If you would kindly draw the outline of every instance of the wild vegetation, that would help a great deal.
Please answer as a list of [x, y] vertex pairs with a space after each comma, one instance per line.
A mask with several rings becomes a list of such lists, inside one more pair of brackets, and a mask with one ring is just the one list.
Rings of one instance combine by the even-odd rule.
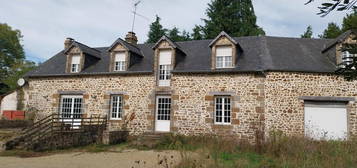
[[241, 167], [254, 168], [311, 168], [309, 167], [320, 168], [353, 167], [357, 164], [357, 139], [353, 139], [346, 141], [316, 141], [303, 137], [289, 137], [284, 135], [280, 132], [272, 132], [269, 139], [264, 143], [260, 145], [253, 145], [249, 143], [230, 138], [221, 138], [214, 136], [199, 136], [187, 137], [176, 135], [165, 136], [153, 149], [164, 150], [179, 150], [181, 154], [182, 158], [181, 162], [176, 166], [179, 168], [194, 168], [199, 167], [214, 168], [218, 167], [231, 168]]

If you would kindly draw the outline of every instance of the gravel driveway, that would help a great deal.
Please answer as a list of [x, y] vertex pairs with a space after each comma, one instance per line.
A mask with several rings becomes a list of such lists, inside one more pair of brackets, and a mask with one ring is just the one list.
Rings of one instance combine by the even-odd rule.
[[156, 168], [165, 167], [164, 165], [168, 164], [170, 168], [177, 164], [180, 160], [180, 153], [173, 151], [147, 151], [129, 150], [119, 152], [112, 152], [90, 153], [78, 152], [74, 153], [70, 153], [58, 154], [47, 156], [26, 158], [12, 157], [0, 157], [0, 168]]

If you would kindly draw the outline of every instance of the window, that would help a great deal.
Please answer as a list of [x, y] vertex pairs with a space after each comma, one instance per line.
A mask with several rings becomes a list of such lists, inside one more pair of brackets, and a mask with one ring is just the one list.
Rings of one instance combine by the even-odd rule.
[[215, 124], [230, 124], [231, 122], [231, 101], [230, 97], [216, 97], [215, 100]]
[[228, 46], [220, 46], [216, 48], [216, 68], [231, 68], [233, 67], [232, 60], [232, 47]]
[[122, 117], [123, 111], [123, 97], [120, 95], [115, 95], [111, 96], [111, 102], [110, 115], [110, 119], [114, 120], [119, 119], [123, 118]]
[[354, 56], [355, 58], [356, 54], [351, 54], [347, 51], [344, 51], [342, 54], [342, 61], [343, 65], [350, 65], [352, 63], [353, 59]]
[[170, 120], [171, 104], [171, 98], [169, 97], [158, 97], [157, 100], [157, 120]]
[[71, 71], [72, 73], [76, 73], [79, 72], [80, 62], [80, 56], [78, 55], [74, 55], [73, 57], [72, 55], [71, 66]]
[[83, 97], [81, 96], [77, 96], [65, 95], [61, 97], [60, 115], [61, 113], [62, 118], [67, 118], [72, 119], [72, 118], [76, 119], [80, 119], [82, 114], [82, 109]]
[[125, 71], [125, 67], [126, 63], [125, 59], [126, 55], [125, 52], [119, 52], [115, 54], [115, 60], [114, 67], [114, 71]]
[[158, 72], [159, 72], [158, 76], [159, 82], [159, 86], [170, 86], [171, 70], [171, 59], [172, 51], [170, 50], [163, 50], [159, 52], [159, 68]]

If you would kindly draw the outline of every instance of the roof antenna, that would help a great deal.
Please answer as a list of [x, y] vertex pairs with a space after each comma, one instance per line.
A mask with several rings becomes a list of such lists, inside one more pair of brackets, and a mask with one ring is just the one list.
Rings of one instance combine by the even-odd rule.
[[135, 16], [136, 18], [137, 12], [136, 14], [137, 7], [141, 2], [141, 0], [137, 0], [134, 4], [133, 19], [131, 32], [133, 32], [134, 28], [135, 20]]

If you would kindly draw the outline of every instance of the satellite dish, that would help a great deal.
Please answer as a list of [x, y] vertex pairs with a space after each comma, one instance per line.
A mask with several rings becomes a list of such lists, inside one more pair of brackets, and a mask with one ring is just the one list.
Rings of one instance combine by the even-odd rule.
[[22, 78], [20, 78], [17, 82], [18, 86], [22, 87], [23, 86], [24, 86], [26, 81]]

